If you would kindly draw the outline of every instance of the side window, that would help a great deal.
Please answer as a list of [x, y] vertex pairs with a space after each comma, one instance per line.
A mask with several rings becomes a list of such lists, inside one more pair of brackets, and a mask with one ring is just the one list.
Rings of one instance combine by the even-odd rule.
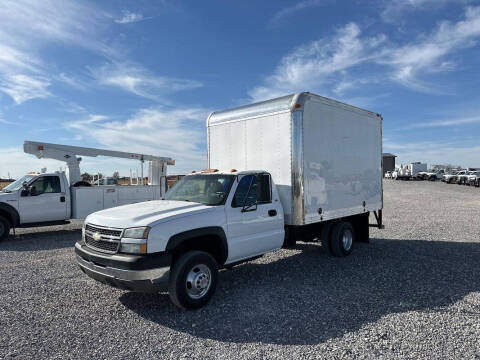
[[31, 190], [31, 194], [34, 196], [40, 195], [44, 193], [61, 193], [61, 188], [60, 181], [58, 176], [43, 176], [34, 181], [30, 186]]
[[[257, 176], [248, 175], [241, 178], [233, 198], [232, 203], [232, 208], [243, 207], [244, 205], [248, 206], [255, 203], [257, 200], [257, 191], [258, 185]], [[248, 193], [248, 199], [246, 197]]]
[[260, 174], [258, 177], [258, 202], [259, 204], [266, 203], [270, 203], [272, 202], [271, 187], [271, 178], [269, 174]]

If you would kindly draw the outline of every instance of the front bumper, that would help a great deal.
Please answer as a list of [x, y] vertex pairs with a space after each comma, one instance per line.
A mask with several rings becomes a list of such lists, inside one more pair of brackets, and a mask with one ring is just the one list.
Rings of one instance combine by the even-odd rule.
[[95, 251], [77, 242], [75, 246], [76, 260], [81, 270], [90, 277], [105, 284], [122, 289], [137, 292], [157, 292], [167, 290], [170, 272], [171, 255], [167, 253], [159, 253], [144, 255], [114, 254], [107, 254]]

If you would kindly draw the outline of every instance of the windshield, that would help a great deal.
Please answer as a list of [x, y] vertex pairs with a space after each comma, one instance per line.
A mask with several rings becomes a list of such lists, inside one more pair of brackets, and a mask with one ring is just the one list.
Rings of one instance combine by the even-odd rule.
[[2, 191], [7, 192], [11, 192], [19, 190], [22, 186], [22, 185], [25, 181], [28, 182], [33, 178], [36, 176], [34, 175], [26, 175], [21, 178], [15, 181], [4, 188], [3, 189]]
[[224, 203], [230, 190], [235, 175], [190, 175], [184, 177], [173, 186], [167, 193], [165, 197], [166, 200], [173, 200], [197, 202], [206, 205], [220, 205]]

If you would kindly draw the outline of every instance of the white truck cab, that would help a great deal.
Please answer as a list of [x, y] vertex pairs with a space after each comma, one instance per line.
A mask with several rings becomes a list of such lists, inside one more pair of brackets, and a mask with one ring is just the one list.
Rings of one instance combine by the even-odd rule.
[[31, 223], [36, 223], [60, 221], [70, 218], [71, 212], [69, 187], [64, 173], [46, 173], [44, 174], [28, 174], [2, 189], [0, 193], [0, 238], [5, 237], [12, 225], [19, 225]]
[[93, 213], [86, 218], [82, 236], [75, 246], [77, 262], [83, 272], [101, 282], [117, 287], [134, 291], [168, 291], [172, 301], [181, 308], [197, 308], [205, 305], [214, 293], [218, 279], [218, 269], [232, 266], [280, 248], [294, 246], [296, 241], [321, 241], [326, 251], [338, 257], [350, 255], [356, 241], [369, 242], [369, 213], [374, 212], [378, 227], [382, 227], [382, 210], [383, 204], [382, 181], [381, 115], [308, 93], [299, 93], [255, 104], [211, 114], [207, 121], [209, 170], [184, 176], [161, 200], [122, 206]]

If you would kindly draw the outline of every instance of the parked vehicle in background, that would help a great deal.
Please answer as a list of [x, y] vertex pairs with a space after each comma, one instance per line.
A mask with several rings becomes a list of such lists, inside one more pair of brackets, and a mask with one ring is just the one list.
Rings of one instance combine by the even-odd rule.
[[456, 182], [457, 176], [465, 173], [465, 170], [454, 170], [444, 175], [442, 181], [443, 181], [450, 184]]
[[469, 171], [465, 170], [467, 171], [459, 172], [456, 176], [455, 182], [459, 185], [465, 185], [467, 182], [469, 175], [470, 175], [474, 172], [473, 171]]
[[[51, 158], [67, 162], [67, 173], [62, 172], [37, 174], [28, 174], [2, 189], [0, 193], [0, 240], [7, 237], [11, 228], [42, 225], [73, 219], [82, 219], [93, 212], [107, 208], [162, 198], [166, 191], [166, 183], [165, 179], [167, 164], [174, 164], [173, 159], [140, 154], [44, 143], [26, 141], [24, 145], [24, 151], [40, 158]], [[81, 159], [76, 155], [91, 156], [99, 155], [151, 161], [150, 168], [155, 170], [156, 177], [151, 179], [151, 185], [120, 186], [98, 184], [94, 186], [82, 180], [80, 173], [79, 163]]]
[[466, 182], [466, 185], [475, 186], [479, 187], [480, 172], [479, 170], [471, 172], [472, 173], [467, 176]]
[[395, 180], [411, 180], [422, 179], [422, 173], [427, 171], [427, 164], [418, 162], [414, 162], [409, 164], [397, 166], [392, 176]]
[[424, 180], [434, 181], [437, 180], [442, 180], [443, 176], [445, 173], [445, 171], [443, 170], [437, 170], [433, 171], [423, 171], [418, 173], [417, 178]]
[[300, 93], [216, 113], [210, 115], [207, 121], [208, 159], [209, 170], [184, 176], [166, 195], [165, 199], [103, 210], [89, 215], [85, 221], [82, 238], [75, 245], [77, 263], [87, 275], [106, 284], [134, 291], [168, 291], [173, 303], [182, 308], [197, 308], [206, 304], [213, 295], [218, 281], [218, 268], [234, 266], [280, 248], [293, 246], [296, 241], [322, 241], [322, 247], [335, 256], [342, 257], [350, 254], [356, 241], [369, 241], [369, 212], [375, 213], [376, 226], [381, 227], [383, 206], [381, 116], [377, 114], [309, 93]]

